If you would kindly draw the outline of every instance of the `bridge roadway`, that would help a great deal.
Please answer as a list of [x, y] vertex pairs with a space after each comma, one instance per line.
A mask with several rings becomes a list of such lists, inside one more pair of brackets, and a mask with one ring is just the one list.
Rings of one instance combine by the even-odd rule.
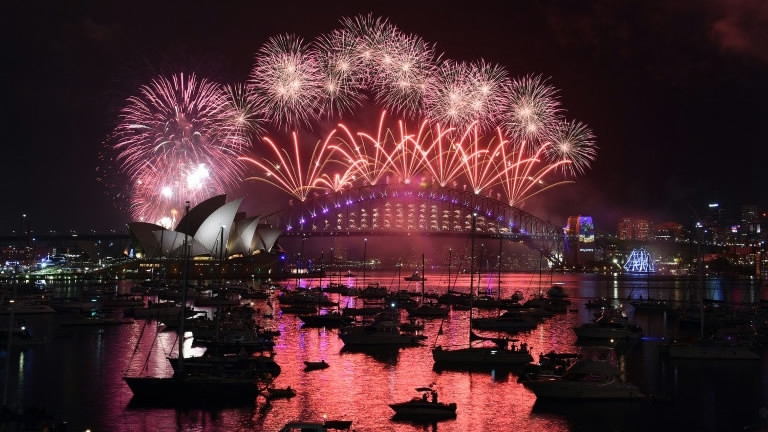
[[492, 197], [476, 194], [470, 191], [426, 185], [383, 184], [355, 188], [333, 193], [316, 193], [303, 202], [294, 202], [279, 211], [263, 216], [261, 220], [283, 230], [283, 236], [290, 237], [334, 236], [393, 236], [412, 235], [458, 237], [467, 237], [472, 233], [473, 221], [475, 217], [475, 235], [479, 238], [500, 238], [516, 242], [524, 242], [530, 247], [554, 258], [562, 255], [565, 239], [563, 228]]

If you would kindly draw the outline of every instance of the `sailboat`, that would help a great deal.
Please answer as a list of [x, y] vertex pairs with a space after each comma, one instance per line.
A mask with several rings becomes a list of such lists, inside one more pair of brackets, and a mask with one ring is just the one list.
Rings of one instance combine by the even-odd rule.
[[[425, 285], [426, 277], [421, 277], [420, 281], [421, 283], [421, 296], [419, 305], [415, 308], [408, 309], [409, 317], [434, 318], [440, 318], [448, 316], [449, 312], [448, 309], [437, 304], [425, 303]], [[422, 254], [422, 275], [424, 275], [424, 270], [425, 266], [424, 259], [425, 261], [424, 254]]]
[[[133, 394], [132, 401], [153, 405], [174, 405], [248, 402], [252, 402], [262, 390], [259, 386], [259, 375], [250, 370], [229, 369], [228, 373], [222, 372], [204, 372], [196, 369], [193, 374], [184, 367], [184, 328], [185, 320], [182, 315], [178, 329], [179, 346], [178, 351], [178, 361], [174, 374], [169, 377], [139, 376], [124, 376], [123, 379], [129, 387]], [[183, 246], [184, 263], [183, 270], [183, 287], [186, 288], [188, 275], [189, 249], [188, 233], [185, 231]], [[182, 289], [182, 306], [186, 306], [186, 289]], [[186, 202], [186, 213], [189, 213], [189, 202]]]
[[479, 336], [473, 332], [472, 322], [474, 290], [473, 286], [474, 268], [474, 244], [477, 214], [473, 214], [472, 223], [472, 239], [470, 267], [470, 310], [468, 339], [469, 343], [467, 347], [455, 349], [444, 348], [438, 345], [433, 348], [432, 353], [436, 367], [459, 368], [484, 368], [489, 367], [512, 368], [532, 362], [533, 358], [526, 343], [516, 344], [517, 340], [505, 338], [496, 338]]
[[724, 339], [712, 338], [705, 338], [704, 331], [705, 310], [704, 309], [704, 281], [702, 255], [699, 248], [698, 261], [698, 279], [700, 310], [700, 333], [698, 339], [688, 341], [674, 340], [667, 346], [669, 357], [673, 359], [712, 360], [759, 360], [760, 356], [751, 350], [744, 344]]

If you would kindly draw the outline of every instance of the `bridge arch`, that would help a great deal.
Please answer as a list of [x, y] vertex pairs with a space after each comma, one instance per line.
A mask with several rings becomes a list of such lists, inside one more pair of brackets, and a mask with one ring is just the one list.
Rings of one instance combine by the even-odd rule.
[[367, 235], [420, 234], [424, 235], [467, 236], [472, 232], [472, 215], [476, 215], [476, 236], [522, 242], [540, 251], [556, 261], [560, 261], [564, 240], [564, 232], [562, 227], [554, 225], [531, 214], [494, 198], [459, 189], [441, 187], [432, 185], [382, 184], [354, 188], [337, 192], [317, 193], [302, 202], [293, 201], [290, 205], [276, 212], [262, 217], [263, 221], [282, 229], [284, 236]]

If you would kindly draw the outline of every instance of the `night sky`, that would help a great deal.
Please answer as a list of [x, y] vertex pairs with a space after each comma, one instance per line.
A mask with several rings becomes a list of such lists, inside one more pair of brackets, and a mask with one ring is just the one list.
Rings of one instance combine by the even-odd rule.
[[[671, 221], [686, 222], [692, 214], [703, 215], [709, 202], [716, 201], [736, 217], [742, 204], [768, 205], [768, 154], [765, 129], [768, 118], [768, 2], [761, 0], [543, 1], [405, 2], [357, 1], [315, 2], [10, 2], [3, 10], [4, 49], [2, 115], [4, 151], [1, 161], [3, 192], [0, 236], [18, 230], [22, 214], [30, 215], [35, 232], [124, 229], [130, 217], [114, 208], [97, 178], [98, 155], [126, 99], [157, 74], [192, 72], [225, 84], [246, 81], [257, 49], [271, 36], [290, 32], [310, 40], [339, 26], [339, 18], [369, 13], [386, 18], [404, 32], [419, 34], [447, 58], [470, 61], [482, 59], [505, 66], [512, 77], [541, 73], [557, 90], [567, 118], [587, 123], [595, 135], [599, 153], [591, 169], [573, 184], [553, 189], [523, 207], [534, 214], [562, 226], [569, 215], [592, 215], [599, 231], [614, 232], [617, 219], [623, 216], [646, 217], [656, 222]], [[268, 207], [250, 191], [243, 206], [251, 213], [266, 213], [284, 206], [278, 202]]]

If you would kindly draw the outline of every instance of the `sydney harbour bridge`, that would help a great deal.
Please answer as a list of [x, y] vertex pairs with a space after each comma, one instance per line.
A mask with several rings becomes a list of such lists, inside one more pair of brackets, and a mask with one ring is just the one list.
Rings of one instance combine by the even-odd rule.
[[336, 192], [324, 192], [312, 194], [304, 201], [293, 201], [282, 210], [261, 217], [261, 221], [283, 230], [282, 237], [359, 236], [394, 236], [409, 235], [470, 237], [474, 228], [474, 235], [479, 239], [493, 239], [521, 243], [541, 253], [554, 262], [561, 262], [565, 245], [564, 227], [554, 225], [531, 214], [496, 199], [466, 190], [447, 188], [430, 185], [396, 184], [379, 184], [348, 189]]

